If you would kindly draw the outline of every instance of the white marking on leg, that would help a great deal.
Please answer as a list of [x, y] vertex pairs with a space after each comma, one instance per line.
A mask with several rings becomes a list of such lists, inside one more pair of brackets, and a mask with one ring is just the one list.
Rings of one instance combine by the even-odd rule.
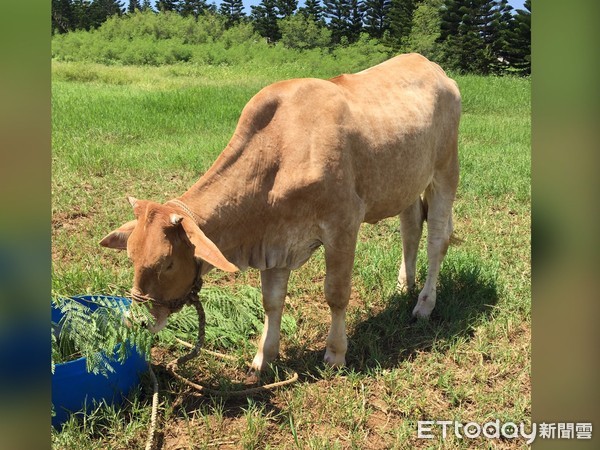
[[264, 370], [277, 356], [279, 352], [281, 319], [290, 271], [281, 269], [269, 269], [261, 272], [261, 284], [265, 314], [264, 326], [261, 338], [259, 342], [258, 349], [251, 366], [251, 370], [260, 371]]
[[331, 326], [326, 343], [326, 350], [324, 360], [327, 364], [333, 367], [340, 367], [346, 365], [345, 356], [347, 349], [347, 342], [345, 318], [346, 308], [331, 308]]
[[417, 303], [413, 310], [412, 315], [417, 318], [422, 319], [428, 319], [435, 306], [436, 302], [436, 289], [426, 285], [419, 295]]
[[254, 358], [252, 364], [252, 368], [259, 371], [264, 370], [268, 364], [274, 360], [277, 356], [279, 351], [280, 338], [281, 310], [272, 310], [265, 313], [264, 329], [259, 344], [257, 353]]

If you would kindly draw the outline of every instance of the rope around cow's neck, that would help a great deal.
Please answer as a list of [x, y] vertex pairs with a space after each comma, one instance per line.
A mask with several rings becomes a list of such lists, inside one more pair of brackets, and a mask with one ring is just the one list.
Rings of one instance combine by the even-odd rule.
[[[178, 366], [187, 362], [198, 355], [200, 351], [204, 352], [223, 359], [233, 359], [232, 357], [219, 353], [210, 351], [202, 348], [204, 342], [206, 319], [202, 303], [198, 300], [190, 302], [196, 309], [198, 316], [198, 326], [199, 324], [197, 343], [193, 345], [178, 339], [176, 340], [187, 347], [192, 349], [189, 353], [173, 360], [167, 364], [166, 369], [179, 380], [191, 387], [201, 392], [222, 397], [234, 397], [251, 395], [271, 390], [294, 383], [298, 380], [298, 375], [295, 371], [290, 378], [277, 382], [256, 387], [233, 391], [229, 391], [225, 392], [195, 383], [184, 377], [177, 372]], [[148, 434], [145, 450], [150, 450], [153, 446], [158, 405], [158, 381], [149, 362], [149, 370], [153, 383], [153, 395], [151, 421]]]

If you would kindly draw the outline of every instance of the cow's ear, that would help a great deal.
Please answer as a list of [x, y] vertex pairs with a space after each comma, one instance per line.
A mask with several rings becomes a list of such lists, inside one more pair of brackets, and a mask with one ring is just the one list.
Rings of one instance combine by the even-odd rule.
[[240, 270], [235, 265], [228, 261], [217, 247], [202, 231], [196, 224], [189, 220], [185, 219], [179, 221], [190, 241], [194, 246], [194, 256], [207, 262], [217, 268], [227, 272], [234, 272]]
[[101, 240], [99, 244], [104, 247], [116, 249], [123, 250], [127, 248], [127, 241], [131, 233], [137, 224], [137, 220], [133, 220], [124, 224], [120, 227], [110, 233]]

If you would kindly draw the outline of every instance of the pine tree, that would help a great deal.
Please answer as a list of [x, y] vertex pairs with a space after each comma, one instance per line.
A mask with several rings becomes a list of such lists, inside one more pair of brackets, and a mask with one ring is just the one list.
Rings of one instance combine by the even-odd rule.
[[251, 16], [255, 30], [270, 43], [274, 43], [280, 39], [281, 35], [277, 21], [277, 16], [278, 12], [277, 7], [276, 0], [261, 0], [260, 4], [256, 6], [251, 6]]
[[481, 0], [477, 6], [476, 10], [479, 16], [478, 25], [480, 38], [483, 42], [483, 55], [479, 71], [484, 74], [488, 74], [496, 72], [500, 73], [503, 68], [501, 61], [499, 60], [501, 51], [501, 37], [503, 25], [501, 23], [502, 13], [499, 6], [500, 2], [493, 0]]
[[276, 4], [277, 8], [278, 16], [280, 19], [288, 17], [293, 15], [297, 8], [298, 0], [276, 0]]
[[461, 19], [458, 25], [458, 33], [448, 39], [449, 49], [455, 48], [455, 53], [458, 60], [456, 68], [463, 72], [480, 73], [481, 62], [485, 59], [483, 52], [483, 42], [479, 34], [476, 13], [475, 9], [477, 0], [472, 0], [460, 6], [458, 10]]
[[178, 11], [179, 7], [179, 1], [177, 0], [158, 0], [156, 3], [156, 9], [161, 12], [172, 11]]
[[206, 0], [181, 0], [178, 6], [178, 10], [183, 17], [193, 15], [196, 19], [200, 15], [205, 14], [209, 7]]
[[446, 41], [449, 37], [458, 35], [458, 30], [462, 17], [459, 13], [459, 9], [461, 5], [461, 1], [451, 0], [445, 0], [441, 10], [441, 30], [440, 41]]
[[324, 9], [321, 4], [320, 0], [306, 0], [306, 1], [303, 7], [299, 8], [299, 12], [306, 17], [312, 17], [314, 21], [318, 23], [323, 22], [324, 24], [323, 17], [323, 13]]
[[152, 11], [152, 7], [151, 2], [150, 0], [143, 0], [143, 1], [140, 8], [141, 11]]
[[219, 13], [226, 17], [226, 27], [230, 27], [237, 23], [240, 23], [245, 16], [244, 8], [242, 0], [222, 0]]
[[52, 0], [51, 7], [52, 32], [64, 33], [76, 27], [74, 10], [70, 0]]
[[512, 29], [508, 39], [509, 45], [508, 44], [507, 58], [511, 67], [519, 74], [528, 76], [531, 72], [531, 0], [525, 0], [524, 5], [524, 9], [517, 9], [515, 15]]
[[141, 8], [140, 4], [138, 0], [129, 0], [129, 3], [127, 8], [127, 12], [132, 13], [133, 13], [137, 10], [141, 10]]
[[350, 43], [356, 42], [359, 38], [363, 27], [364, 7], [364, 4], [362, 0], [350, 0], [350, 17], [347, 36]]
[[365, 24], [364, 29], [371, 37], [381, 39], [384, 33], [389, 27], [389, 19], [388, 15], [391, 4], [391, 0], [366, 0], [364, 4], [365, 5], [364, 24]]
[[347, 39], [349, 25], [351, 14], [350, 4], [349, 4], [348, 0], [324, 0], [324, 16], [328, 18], [329, 22], [328, 26], [332, 34], [332, 44], [339, 44], [345, 35]]
[[496, 30], [496, 35], [491, 45], [492, 51], [496, 58], [492, 65], [492, 72], [499, 74], [505, 73], [508, 68], [510, 41], [511, 34], [514, 27], [514, 20], [512, 12], [513, 8], [508, 4], [508, 0], [500, 0], [496, 2], [496, 9], [494, 15], [493, 23]]
[[499, 3], [493, 0], [447, 0], [442, 10], [441, 19], [441, 33], [440, 40], [443, 44], [443, 53], [442, 58], [448, 67], [459, 71], [483, 74], [488, 74], [498, 70], [499, 64], [498, 58], [502, 55], [499, 46], [502, 35], [502, 30], [500, 23], [503, 13]]
[[387, 37], [388, 45], [397, 50], [403, 46], [409, 35], [411, 30], [414, 10], [416, 9], [415, 0], [391, 0], [390, 7], [388, 13], [388, 21], [389, 21]]
[[106, 21], [107, 18], [116, 15], [121, 15], [124, 11], [122, 4], [119, 0], [94, 0], [89, 7], [90, 23], [90, 27], [96, 28]]
[[91, 2], [88, 0], [72, 0], [73, 22], [73, 29], [82, 30], [89, 30], [92, 25], [92, 20], [90, 12], [91, 6]]

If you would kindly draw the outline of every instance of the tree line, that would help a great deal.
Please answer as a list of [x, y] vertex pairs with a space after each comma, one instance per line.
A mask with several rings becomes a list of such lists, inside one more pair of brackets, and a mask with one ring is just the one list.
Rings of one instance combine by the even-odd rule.
[[219, 7], [204, 0], [158, 0], [154, 7], [149, 0], [129, 0], [125, 2], [117, 0], [52, 0], [52, 33], [65, 33], [76, 30], [91, 30], [100, 27], [109, 17], [129, 15], [144, 12], [177, 14], [186, 17], [213, 15], [221, 19], [225, 29], [247, 23], [270, 44], [281, 43], [287, 47], [300, 49], [317, 48], [328, 48], [356, 43], [364, 36], [376, 40], [394, 53], [405, 51], [416, 51], [442, 64], [448, 69], [468, 73], [529, 75], [531, 66], [530, 49], [531, 0], [526, 0], [523, 9], [514, 10], [506, 0], [307, 0], [300, 8], [297, 0], [264, 0], [252, 7], [249, 16], [245, 13], [242, 0], [222, 0]]

